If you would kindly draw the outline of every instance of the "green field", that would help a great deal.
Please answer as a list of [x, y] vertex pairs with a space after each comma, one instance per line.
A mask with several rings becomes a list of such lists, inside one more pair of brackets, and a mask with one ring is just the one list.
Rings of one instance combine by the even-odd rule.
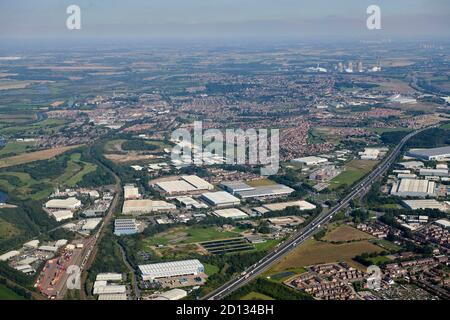
[[200, 227], [175, 227], [151, 237], [144, 240], [144, 243], [149, 246], [164, 245], [172, 245], [193, 243], [197, 243], [207, 241], [222, 239], [234, 238], [239, 236], [239, 234], [235, 232], [227, 231], [219, 231], [217, 228], [213, 227], [204, 228]]
[[0, 300], [24, 300], [24, 297], [21, 296], [16, 293], [4, 285], [2, 284], [0, 284]]
[[34, 143], [21, 142], [11, 141], [6, 144], [1, 150], [0, 148], [0, 157], [11, 156], [20, 154], [25, 152], [29, 150], [34, 144]]
[[370, 242], [377, 245], [390, 251], [397, 251], [401, 249], [401, 247], [390, 241], [382, 239], [373, 239], [375, 240], [371, 240]]
[[372, 169], [378, 162], [373, 160], [358, 160], [354, 159], [345, 166], [345, 170], [336, 177], [330, 181], [330, 188], [335, 189], [343, 185], [351, 186], [352, 185], [363, 177], [371, 171]]
[[41, 200], [49, 196], [55, 187], [62, 186], [74, 187], [82, 180], [84, 176], [95, 171], [98, 166], [80, 160], [81, 154], [79, 153], [73, 153], [70, 156], [63, 174], [53, 179], [47, 178], [36, 180], [28, 173], [16, 171], [8, 171], [0, 173], [0, 189], [10, 194], [14, 194], [20, 198], [25, 199], [30, 198], [34, 200]]
[[274, 300], [273, 298], [264, 294], [253, 291], [249, 293], [240, 298], [240, 300]]

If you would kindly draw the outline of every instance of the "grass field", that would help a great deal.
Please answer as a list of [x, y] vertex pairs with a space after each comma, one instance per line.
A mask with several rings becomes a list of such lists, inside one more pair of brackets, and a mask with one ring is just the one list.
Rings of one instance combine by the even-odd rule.
[[171, 245], [191, 243], [197, 243], [207, 241], [232, 238], [240, 236], [235, 232], [228, 232], [230, 231], [223, 232], [213, 227], [204, 228], [200, 227], [175, 227], [151, 237], [144, 240], [144, 244], [149, 246], [162, 245]]
[[20, 230], [19, 230], [12, 224], [2, 219], [0, 219], [0, 240], [4, 240], [9, 239], [20, 234]]
[[53, 179], [42, 179], [36, 180], [27, 173], [23, 172], [8, 171], [0, 173], [0, 189], [10, 194], [14, 194], [21, 198], [30, 198], [34, 200], [40, 200], [48, 196], [52, 192], [54, 187], [64, 185], [69, 187], [73, 187], [81, 181], [85, 175], [95, 171], [97, 166], [91, 163], [80, 161], [81, 153], [72, 153], [63, 174]]
[[0, 300], [24, 300], [24, 297], [21, 296], [16, 293], [4, 285], [2, 284], [0, 284]]
[[4, 158], [0, 160], [0, 168], [4, 168], [32, 162], [40, 160], [47, 160], [70, 150], [80, 147], [80, 145], [73, 146], [59, 147], [56, 148], [45, 150], [27, 153], [21, 155]]
[[6, 144], [1, 150], [0, 148], [0, 157], [11, 155], [11, 156], [20, 154], [25, 152], [31, 147], [35, 144], [34, 143], [20, 142], [11, 141]]
[[390, 241], [382, 239], [373, 239], [375, 240], [371, 240], [370, 242], [379, 246], [387, 250], [392, 251], [396, 251], [401, 249], [401, 247]]
[[333, 244], [325, 242], [321, 242], [311, 239], [278, 262], [271, 270], [273, 272], [279, 272], [295, 268], [317, 264], [344, 261], [355, 267], [364, 268], [356, 262], [352, 260], [352, 258], [366, 252], [380, 252], [384, 250], [368, 241], [362, 241], [340, 244]]
[[369, 234], [347, 225], [342, 225], [335, 228], [326, 234], [323, 240], [331, 242], [345, 242], [371, 239], [375, 238]]
[[336, 177], [330, 181], [330, 188], [335, 189], [342, 185], [350, 186], [359, 180], [372, 170], [372, 168], [379, 162], [374, 160], [361, 160], [355, 159], [350, 162], [345, 166], [345, 170]]
[[249, 293], [240, 298], [240, 300], [274, 300], [273, 298], [268, 296], [264, 294], [259, 293], [254, 291], [253, 291]]

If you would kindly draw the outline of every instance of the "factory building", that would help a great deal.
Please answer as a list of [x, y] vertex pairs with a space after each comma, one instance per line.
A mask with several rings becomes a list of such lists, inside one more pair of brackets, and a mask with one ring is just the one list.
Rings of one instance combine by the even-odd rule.
[[186, 208], [187, 209], [193, 209], [191, 208], [200, 209], [204, 209], [209, 207], [204, 203], [200, 202], [196, 200], [191, 197], [187, 196], [183, 196], [181, 197], [177, 197], [176, 199], [180, 204], [182, 206]]
[[114, 225], [114, 234], [118, 236], [125, 235], [129, 235], [138, 233], [138, 229], [137, 227], [136, 220], [134, 219], [116, 219]]
[[430, 209], [436, 209], [442, 211], [446, 211], [446, 207], [444, 204], [433, 199], [425, 199], [421, 200], [403, 200], [402, 202], [405, 207], [411, 210]]
[[238, 209], [234, 208], [230, 208], [226, 209], [223, 209], [214, 211], [213, 214], [218, 217], [229, 219], [237, 220], [238, 219], [244, 219], [248, 218], [248, 215], [244, 212]]
[[87, 231], [91, 231], [95, 229], [102, 221], [102, 219], [100, 218], [89, 218], [91, 219], [86, 219], [86, 221], [82, 228], [82, 230]]
[[122, 281], [122, 274], [118, 273], [99, 273], [98, 275], [97, 273], [96, 281]]
[[218, 207], [230, 207], [235, 206], [240, 204], [240, 200], [227, 192], [223, 191], [218, 191], [220, 192], [211, 192], [202, 194], [201, 198], [210, 205]]
[[168, 211], [177, 209], [175, 205], [164, 201], [160, 201], [143, 199], [144, 200], [128, 200], [124, 201], [122, 213], [125, 214], [145, 214], [153, 212]]
[[433, 148], [429, 149], [410, 149], [407, 153], [406, 155], [412, 157], [428, 161], [434, 160], [438, 161], [441, 160], [445, 160], [450, 158], [450, 146], [446, 146], [448, 147]]
[[448, 169], [437, 169], [422, 168], [419, 172], [420, 176], [429, 176], [444, 177], [448, 177], [449, 175]]
[[159, 182], [154, 185], [161, 193], [171, 196], [173, 195], [192, 194], [198, 193], [204, 191], [213, 190], [214, 186], [203, 179], [195, 175], [187, 175], [185, 176], [181, 176], [181, 179], [176, 180], [162, 181]]
[[125, 200], [134, 199], [138, 199], [142, 196], [139, 194], [139, 190], [136, 186], [132, 185], [125, 185], [123, 189], [124, 189], [124, 198]]
[[289, 207], [295, 207], [300, 208], [298, 209], [302, 211], [307, 210], [312, 210], [316, 208], [316, 205], [315, 205], [303, 200], [298, 200], [300, 201], [293, 201], [278, 203], [266, 204], [262, 207], [270, 211], [280, 211], [285, 209]]
[[172, 301], [176, 300], [180, 300], [186, 297], [187, 295], [187, 291], [180, 289], [176, 288], [162, 293], [157, 297], [151, 300], [168, 300]]
[[413, 179], [401, 179], [400, 182], [395, 182], [392, 188], [391, 194], [402, 197], [420, 197], [424, 198], [428, 196], [432, 197], [436, 196], [436, 184], [434, 181]]
[[237, 192], [253, 190], [254, 188], [241, 181], [227, 181], [221, 183], [220, 186], [222, 188], [228, 192], [234, 195]]
[[74, 214], [73, 213], [72, 211], [68, 210], [59, 210], [51, 213], [52, 215], [55, 219], [58, 222], [70, 219], [72, 219]]
[[291, 162], [296, 163], [303, 164], [301, 165], [312, 166], [326, 163], [329, 161], [325, 158], [323, 158], [314, 156], [311, 156], [307, 157], [299, 158], [291, 160]]
[[436, 220], [434, 223], [441, 227], [445, 229], [450, 229], [450, 221], [449, 221], [445, 219], [439, 219], [441, 220]]
[[274, 184], [276, 185], [272, 185], [255, 187], [251, 190], [241, 191], [235, 193], [242, 199], [263, 199], [276, 198], [286, 196], [290, 194], [296, 190], [291, 188], [284, 185], [278, 184]]
[[45, 203], [45, 207], [48, 209], [72, 210], [76, 210], [78, 208], [82, 205], [81, 201], [74, 197], [69, 197], [71, 198], [63, 199], [52, 199]]
[[204, 267], [198, 259], [194, 259], [192, 260], [187, 260], [170, 262], [150, 264], [146, 265], [140, 265], [139, 270], [141, 271], [143, 280], [146, 281], [152, 281], [159, 278], [177, 277], [184, 276], [193, 275], [197, 275], [204, 272]]

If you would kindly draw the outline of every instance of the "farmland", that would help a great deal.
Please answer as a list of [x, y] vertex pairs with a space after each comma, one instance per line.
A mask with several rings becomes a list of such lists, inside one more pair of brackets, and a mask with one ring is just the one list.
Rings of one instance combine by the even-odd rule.
[[374, 237], [366, 233], [347, 225], [341, 225], [330, 231], [323, 239], [324, 240], [330, 242], [344, 242], [357, 241], [362, 240], [373, 239]]
[[340, 244], [333, 244], [325, 242], [322, 242], [311, 239], [290, 254], [279, 261], [272, 269], [274, 272], [278, 272], [294, 268], [312, 265], [315, 264], [327, 263], [339, 261], [344, 261], [356, 267], [361, 267], [359, 264], [352, 260], [352, 258], [366, 252], [380, 252], [384, 250], [368, 241], [362, 241]]

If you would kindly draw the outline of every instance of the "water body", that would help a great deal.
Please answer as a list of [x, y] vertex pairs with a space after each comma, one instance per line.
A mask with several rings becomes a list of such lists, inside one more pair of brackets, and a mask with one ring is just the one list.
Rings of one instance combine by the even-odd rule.
[[8, 198], [8, 195], [4, 192], [0, 190], [0, 203], [5, 203]]

